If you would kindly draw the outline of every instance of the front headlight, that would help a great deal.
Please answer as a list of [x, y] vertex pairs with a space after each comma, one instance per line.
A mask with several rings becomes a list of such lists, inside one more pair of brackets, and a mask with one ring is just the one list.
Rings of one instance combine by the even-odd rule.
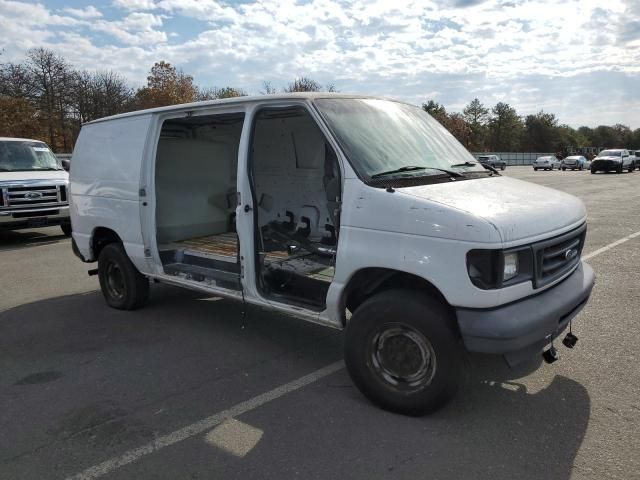
[[512, 252], [504, 254], [503, 273], [503, 281], [507, 281], [517, 276], [519, 263], [518, 258], [518, 252]]
[[495, 289], [523, 282], [531, 279], [533, 270], [532, 252], [530, 247], [518, 247], [520, 248], [505, 250], [472, 250], [467, 253], [467, 266], [470, 279], [475, 286], [482, 289]]

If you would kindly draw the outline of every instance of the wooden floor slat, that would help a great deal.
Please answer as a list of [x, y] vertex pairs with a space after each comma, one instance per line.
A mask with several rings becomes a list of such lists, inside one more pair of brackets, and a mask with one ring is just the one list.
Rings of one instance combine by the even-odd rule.
[[[237, 241], [237, 234], [233, 232], [228, 232], [220, 234], [193, 238], [175, 242], [175, 244], [178, 248], [195, 250], [206, 254], [217, 255], [225, 257], [237, 257], [238, 242]], [[267, 258], [276, 258], [280, 259], [289, 257], [287, 251], [273, 251], [267, 253]]]

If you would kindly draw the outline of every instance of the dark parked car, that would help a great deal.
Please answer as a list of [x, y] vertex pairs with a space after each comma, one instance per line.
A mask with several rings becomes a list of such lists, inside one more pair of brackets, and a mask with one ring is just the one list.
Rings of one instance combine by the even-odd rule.
[[500, 157], [496, 155], [478, 155], [478, 160], [483, 166], [487, 165], [500, 170], [505, 170], [506, 166], [506, 162], [500, 159]]

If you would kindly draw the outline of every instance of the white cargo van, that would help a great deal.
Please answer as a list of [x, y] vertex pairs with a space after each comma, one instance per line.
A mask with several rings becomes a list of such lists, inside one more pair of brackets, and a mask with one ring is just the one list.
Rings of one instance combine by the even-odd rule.
[[384, 99], [333, 94], [291, 94], [210, 101], [129, 113], [84, 124], [71, 161], [71, 202], [74, 252], [85, 262], [95, 262], [106, 303], [118, 309], [134, 309], [145, 304], [151, 279], [251, 303], [345, 331], [345, 360], [349, 373], [362, 392], [384, 408], [411, 414], [425, 413], [445, 403], [456, 390], [464, 350], [503, 354], [511, 364], [542, 352], [587, 303], [594, 281], [593, 269], [580, 258], [586, 234], [586, 211], [581, 201], [565, 193], [503, 176], [480, 165], [443, 127], [418, 107]]
[[69, 218], [68, 193], [69, 176], [60, 162], [46, 144], [38, 140], [8, 137], [0, 137], [0, 231], [42, 227], [59, 225], [66, 236], [71, 236], [71, 226]]

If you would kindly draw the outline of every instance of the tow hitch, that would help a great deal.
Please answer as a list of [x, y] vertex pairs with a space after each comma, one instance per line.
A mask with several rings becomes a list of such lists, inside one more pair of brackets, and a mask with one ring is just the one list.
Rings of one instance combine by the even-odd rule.
[[[557, 350], [554, 346], [552, 340], [550, 347], [542, 353], [543, 358], [546, 363], [550, 364], [554, 362], [559, 359], [559, 354]], [[562, 341], [564, 346], [570, 349], [574, 348], [579, 338], [571, 332], [571, 323], [569, 323], [569, 331], [566, 335]]]

